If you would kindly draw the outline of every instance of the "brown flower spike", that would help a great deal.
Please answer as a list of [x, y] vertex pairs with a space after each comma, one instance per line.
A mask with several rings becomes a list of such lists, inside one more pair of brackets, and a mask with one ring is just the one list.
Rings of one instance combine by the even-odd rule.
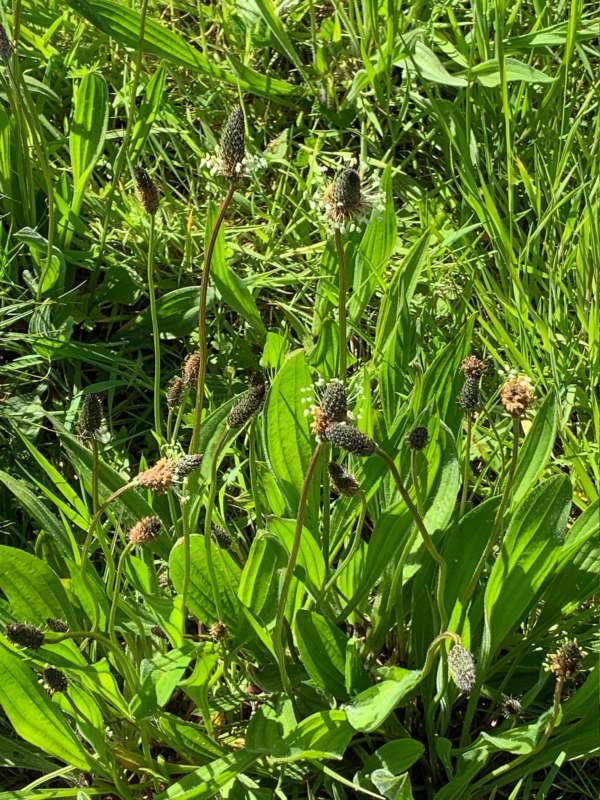
[[513, 418], [522, 418], [534, 400], [534, 392], [532, 384], [526, 376], [520, 376], [519, 377], [507, 380], [501, 388], [500, 397], [501, 402], [504, 408]]
[[142, 546], [157, 537], [161, 529], [161, 520], [156, 516], [149, 516], [141, 519], [132, 527], [128, 533], [128, 541], [132, 544]]

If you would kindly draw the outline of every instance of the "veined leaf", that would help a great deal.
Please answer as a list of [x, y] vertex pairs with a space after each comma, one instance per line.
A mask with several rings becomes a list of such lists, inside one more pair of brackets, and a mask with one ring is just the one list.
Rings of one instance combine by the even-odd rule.
[[332, 622], [316, 612], [301, 609], [296, 613], [295, 624], [295, 637], [302, 662], [310, 677], [320, 688], [337, 698], [346, 696], [345, 680], [346, 636]]
[[249, 768], [257, 759], [256, 755], [242, 750], [213, 761], [170, 785], [166, 791], [156, 795], [155, 800], [203, 800], [215, 796], [219, 790], [239, 774]]
[[407, 670], [398, 668], [396, 671], [397, 679], [391, 680], [385, 680], [378, 683], [357, 695], [353, 702], [345, 707], [349, 722], [357, 730], [365, 732], [371, 732], [377, 729], [392, 712], [396, 708], [402, 704], [416, 687], [422, 679], [422, 672], [418, 670]]
[[[312, 378], [302, 349], [290, 355], [272, 382], [263, 413], [263, 427], [266, 455], [272, 471], [288, 504], [291, 516], [295, 517], [305, 474], [315, 445], [314, 438], [310, 433], [308, 420], [304, 413], [306, 409], [303, 391], [312, 386]], [[313, 481], [309, 491], [309, 497], [305, 519], [305, 526], [313, 532], [317, 530], [319, 491], [318, 481]]]
[[[507, 82], [518, 81], [522, 81], [528, 83], [551, 83], [554, 79], [537, 69], [514, 58], [504, 58], [505, 79]], [[477, 65], [470, 70], [470, 77], [474, 78], [485, 87], [491, 88], [499, 86], [502, 81], [502, 75], [498, 61], [494, 59]]]
[[74, 185], [73, 189], [72, 212], [78, 215], [89, 178], [103, 148], [108, 124], [108, 91], [105, 79], [97, 73], [88, 73], [82, 79], [75, 93], [73, 118], [69, 138], [69, 144]]
[[36, 676], [21, 658], [0, 647], [0, 705], [19, 736], [49, 754], [80, 769], [97, 771], [99, 767], [81, 745], [62, 714], [39, 683]]
[[488, 664], [500, 647], [506, 636], [522, 618], [553, 569], [561, 549], [571, 503], [571, 486], [567, 476], [559, 475], [547, 480], [529, 494], [516, 509], [488, 580], [485, 596], [485, 626], [481, 657], [482, 666]]
[[554, 444], [557, 424], [557, 401], [555, 391], [550, 391], [539, 408], [532, 425], [520, 449], [518, 462], [513, 481], [514, 491], [511, 502], [516, 505], [523, 499], [531, 487], [539, 477], [546, 465]]

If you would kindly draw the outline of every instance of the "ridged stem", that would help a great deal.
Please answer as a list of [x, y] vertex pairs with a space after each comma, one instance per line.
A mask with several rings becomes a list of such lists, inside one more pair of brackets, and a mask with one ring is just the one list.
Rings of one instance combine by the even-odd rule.
[[198, 453], [207, 366], [206, 305], [211, 263], [219, 231], [226, 212], [235, 192], [235, 183], [231, 182], [228, 190], [221, 204], [211, 232], [205, 255], [200, 290], [198, 322], [200, 362], [199, 366], [196, 390], [193, 430], [189, 450], [190, 454]]
[[280, 675], [284, 690], [290, 697], [292, 693], [291, 683], [287, 673], [285, 663], [285, 647], [283, 641], [283, 634], [286, 606], [294, 570], [296, 565], [300, 545], [304, 519], [310, 486], [312, 478], [318, 464], [320, 455], [324, 446], [322, 443], [318, 443], [314, 449], [305, 475], [300, 497], [293, 540], [279, 598], [275, 625], [273, 635], [273, 641], [277, 657]]
[[160, 335], [158, 322], [154, 276], [154, 251], [155, 229], [155, 215], [150, 216], [150, 230], [148, 246], [147, 267], [147, 277], [153, 340], [154, 363], [153, 403], [154, 409], [154, 430], [160, 442], [162, 440], [161, 411], [161, 396], [160, 392], [161, 370]]
[[426, 548], [438, 566], [438, 578], [436, 596], [441, 629], [443, 630], [447, 623], [447, 615], [445, 605], [445, 591], [447, 568], [446, 561], [437, 549], [425, 526], [422, 518], [417, 508], [412, 501], [404, 485], [399, 472], [392, 458], [378, 446], [375, 453], [387, 464], [400, 494], [407, 507], [412, 515]]
[[467, 429], [464, 454], [463, 477], [463, 482], [459, 513], [459, 519], [462, 519], [465, 509], [468, 496], [468, 492], [470, 475], [470, 456], [472, 432], [472, 419], [469, 412], [467, 415]]
[[347, 359], [347, 312], [346, 308], [348, 287], [347, 286], [347, 270], [344, 246], [340, 230], [336, 227], [335, 232], [335, 243], [338, 256], [339, 267], [338, 298], [339, 338], [339, 366], [338, 375], [340, 380], [344, 383], [346, 379]]

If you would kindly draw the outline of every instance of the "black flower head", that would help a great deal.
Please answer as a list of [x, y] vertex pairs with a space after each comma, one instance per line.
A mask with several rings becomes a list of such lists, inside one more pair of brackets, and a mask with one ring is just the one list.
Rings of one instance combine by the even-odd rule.
[[368, 436], [357, 429], [351, 424], [344, 422], [334, 422], [326, 427], [324, 434], [324, 438], [333, 445], [350, 453], [361, 456], [369, 456], [373, 454], [376, 448], [375, 442]]
[[68, 680], [65, 674], [61, 671], [52, 667], [46, 667], [42, 672], [40, 677], [42, 682], [49, 694], [54, 694], [58, 692], [66, 692], [68, 685]]
[[459, 396], [459, 404], [464, 411], [470, 413], [475, 412], [479, 406], [479, 378], [467, 377], [464, 383]]
[[6, 636], [11, 643], [21, 647], [33, 650], [39, 649], [44, 644], [44, 633], [33, 625], [26, 623], [9, 623], [6, 627]]
[[354, 475], [341, 465], [336, 462], [329, 462], [328, 469], [332, 485], [337, 493], [346, 496], [351, 496], [355, 495], [360, 491], [360, 487]]
[[101, 428], [103, 414], [101, 398], [96, 394], [86, 394], [83, 399], [78, 424], [78, 428], [81, 438], [85, 440], [93, 438]]
[[328, 383], [320, 399], [320, 408], [327, 419], [331, 422], [341, 422], [346, 421], [348, 413], [348, 402], [346, 390], [342, 381], [338, 379], [332, 379]]
[[137, 167], [134, 171], [139, 200], [145, 211], [151, 216], [155, 215], [159, 206], [159, 197], [156, 185], [146, 170], [142, 167]]
[[232, 408], [228, 416], [228, 423], [231, 428], [238, 429], [244, 426], [261, 408], [263, 404], [266, 389], [263, 377], [259, 372], [251, 377], [249, 388], [242, 397]]
[[245, 154], [245, 142], [244, 117], [240, 106], [236, 105], [229, 116], [224, 126], [221, 139], [220, 156], [220, 161], [221, 171], [224, 176], [232, 180], [237, 179], [243, 174], [243, 169]]
[[416, 427], [407, 434], [405, 439], [405, 443], [408, 448], [414, 450], [421, 450], [426, 446], [428, 439], [428, 432], [426, 427], [419, 426]]

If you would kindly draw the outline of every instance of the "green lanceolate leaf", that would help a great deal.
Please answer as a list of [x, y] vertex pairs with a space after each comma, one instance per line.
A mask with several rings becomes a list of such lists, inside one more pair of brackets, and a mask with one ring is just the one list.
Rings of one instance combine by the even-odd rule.
[[253, 541], [241, 575], [238, 592], [239, 599], [246, 606], [258, 617], [266, 623], [274, 619], [277, 607], [277, 598], [278, 576], [279, 570], [284, 569], [287, 563], [286, 553], [280, 542], [274, 536], [263, 533], [258, 534]]
[[301, 609], [296, 613], [295, 624], [295, 639], [302, 662], [310, 677], [317, 686], [336, 697], [342, 697], [346, 694], [345, 683], [346, 637], [341, 630], [323, 616], [311, 611]]
[[[218, 616], [207, 566], [205, 551], [204, 536], [195, 534], [190, 536], [191, 566], [191, 576], [189, 596], [189, 608], [200, 620], [209, 625], [218, 620]], [[217, 579], [225, 623], [235, 629], [240, 621], [240, 615], [237, 594], [241, 571], [228, 552], [220, 549], [213, 544], [212, 550], [214, 567]], [[184, 544], [181, 538], [172, 548], [169, 560], [169, 573], [174, 586], [178, 592], [182, 591], [184, 571]]]
[[571, 502], [571, 484], [566, 476], [556, 476], [547, 480], [529, 494], [516, 509], [489, 577], [485, 595], [485, 626], [481, 660], [487, 665], [501, 646], [506, 636], [519, 622], [554, 569], [562, 546]]
[[[263, 426], [266, 455], [270, 466], [290, 509], [290, 516], [295, 517], [306, 472], [315, 444], [314, 436], [310, 432], [308, 419], [304, 413], [307, 407], [303, 401], [307, 396], [303, 391], [312, 386], [312, 379], [303, 351], [299, 350], [290, 355], [272, 382], [263, 413]], [[305, 519], [305, 526], [315, 534], [317, 528], [319, 493], [318, 481], [314, 480], [310, 489]]]
[[0, 704], [17, 734], [26, 741], [38, 747], [43, 751], [79, 769], [98, 769], [92, 758], [84, 749], [69, 726], [67, 719], [51, 700], [47, 692], [41, 687], [36, 676], [21, 659], [0, 646]]
[[155, 800], [202, 800], [215, 796], [220, 790], [240, 773], [249, 768], [256, 761], [257, 755], [244, 751], [238, 751], [211, 762], [205, 766], [188, 774], [184, 777], [170, 785], [167, 790], [155, 796]]
[[393, 711], [405, 701], [422, 679], [422, 672], [418, 670], [407, 670], [398, 668], [393, 680], [385, 680], [365, 690], [355, 697], [353, 702], [345, 707], [349, 722], [357, 730], [365, 732], [371, 732], [377, 729]]
[[523, 499], [531, 487], [539, 477], [546, 466], [553, 447], [556, 435], [557, 417], [557, 401], [555, 391], [550, 391], [537, 412], [532, 425], [520, 449], [518, 462], [513, 481], [514, 491], [512, 497], [512, 503], [517, 504]]
[[39, 559], [23, 550], [0, 545], [0, 587], [10, 603], [12, 612], [17, 620], [32, 622], [39, 626], [44, 625], [48, 618], [64, 619], [73, 627], [77, 628], [77, 620], [62, 584], [52, 569]]
[[80, 210], [86, 188], [93, 169], [102, 152], [108, 124], [108, 88], [105, 80], [100, 74], [88, 73], [82, 79], [75, 93], [73, 118], [70, 131], [69, 142], [73, 180], [73, 197], [70, 211], [77, 216]]

